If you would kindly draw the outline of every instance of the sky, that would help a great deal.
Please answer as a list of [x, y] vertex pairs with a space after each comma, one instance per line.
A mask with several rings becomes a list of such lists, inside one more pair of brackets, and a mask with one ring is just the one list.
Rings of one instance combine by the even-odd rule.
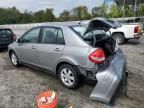
[[34, 12], [40, 10], [42, 10], [48, 8], [52, 8], [54, 9], [54, 13], [56, 16], [60, 16], [59, 15], [62, 11], [66, 9], [66, 10], [70, 10], [74, 7], [81, 5], [86, 5], [88, 7], [89, 11], [93, 8], [93, 7], [98, 6], [104, 2], [104, 0], [0, 0], [0, 7], [4, 7], [4, 8], [16, 6], [14, 7], [18, 8], [22, 13], [25, 9], [26, 10]]

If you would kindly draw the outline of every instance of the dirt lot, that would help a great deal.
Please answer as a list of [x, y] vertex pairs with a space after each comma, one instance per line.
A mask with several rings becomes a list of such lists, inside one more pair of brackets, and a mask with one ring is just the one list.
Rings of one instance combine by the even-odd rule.
[[128, 86], [127, 97], [123, 94], [119, 94], [113, 106], [104, 104], [96, 101], [90, 101], [89, 98], [88, 98], [94, 86], [93, 84], [84, 83], [79, 89], [73, 91], [68, 89], [64, 88], [56, 77], [52, 76], [40, 71], [31, 69], [24, 66], [20, 67], [21, 68], [16, 68], [12, 66], [8, 58], [7, 51], [1, 51], [0, 54], [0, 108], [36, 108], [36, 97], [39, 93], [48, 89], [54, 89], [59, 91], [60, 93], [60, 99], [61, 101], [68, 100], [72, 103], [74, 108], [112, 108], [110, 107], [119, 108], [144, 108], [144, 39], [141, 39], [141, 41], [137, 41], [133, 40], [130, 41], [124, 45], [120, 46], [123, 50], [127, 57], [128, 67], [129, 76], [128, 81]]

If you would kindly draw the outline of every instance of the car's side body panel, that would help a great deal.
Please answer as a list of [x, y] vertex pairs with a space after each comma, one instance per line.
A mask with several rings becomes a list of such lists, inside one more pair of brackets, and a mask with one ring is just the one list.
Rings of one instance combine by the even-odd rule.
[[37, 48], [38, 55], [39, 61], [39, 65], [44, 67], [47, 68], [47, 69], [53, 71], [51, 72], [56, 72], [55, 69], [56, 64], [57, 62], [61, 57], [62, 56], [65, 45], [60, 45], [46, 44], [39, 44]]

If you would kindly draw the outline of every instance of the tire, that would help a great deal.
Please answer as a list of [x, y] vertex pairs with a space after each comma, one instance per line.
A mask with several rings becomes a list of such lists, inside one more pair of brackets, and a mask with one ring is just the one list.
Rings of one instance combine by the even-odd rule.
[[125, 39], [125, 42], [128, 42], [129, 40], [130, 39]]
[[20, 65], [18, 58], [15, 52], [13, 51], [12, 51], [9, 56], [10, 56], [10, 59], [12, 63], [15, 67], [19, 67]]
[[61, 65], [58, 71], [58, 75], [61, 82], [65, 87], [69, 89], [73, 89], [77, 88], [79, 83], [80, 77], [78, 70], [73, 66], [68, 64], [65, 64]]
[[116, 40], [119, 45], [123, 44], [125, 42], [125, 38], [123, 34], [119, 33], [115, 33], [114, 35], [113, 33], [113, 38]]

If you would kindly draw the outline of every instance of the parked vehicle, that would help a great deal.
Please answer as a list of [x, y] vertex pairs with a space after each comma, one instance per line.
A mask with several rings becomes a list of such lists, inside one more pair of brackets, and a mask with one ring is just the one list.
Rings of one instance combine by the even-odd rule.
[[[121, 24], [119, 23], [119, 25], [122, 25], [116, 28], [118, 29], [112, 29], [110, 30], [112, 34], [113, 37], [117, 40], [118, 44], [123, 44], [123, 43], [128, 41], [130, 39], [138, 39], [143, 35], [142, 26], [138, 23], [132, 24], [134, 23], [130, 24]], [[118, 23], [117, 21], [111, 20], [106, 20], [112, 23], [113, 24], [118, 24]]]
[[[118, 44], [122, 44], [130, 39], [138, 39], [143, 35], [142, 28], [139, 24], [121, 24], [121, 23], [114, 20], [111, 20], [103, 18], [97, 18], [89, 21], [91, 22], [93, 21], [94, 23], [92, 24], [95, 24], [90, 27], [96, 30], [102, 30], [109, 29], [110, 33], [111, 31], [112, 36], [117, 42]], [[90, 22], [88, 21], [87, 20], [85, 24]]]
[[126, 23], [126, 25], [129, 24], [135, 24], [140, 25], [143, 31], [144, 31], [144, 17], [142, 16], [140, 17], [133, 17], [119, 18], [112, 18], [112, 20], [119, 22], [120, 22], [125, 25]]
[[8, 51], [12, 64], [17, 67], [22, 64], [40, 68], [41, 69], [46, 70], [46, 72], [50, 72], [56, 74], [59, 78], [62, 84], [66, 87], [70, 89], [74, 89], [74, 88], [78, 87], [80, 81], [82, 77], [97, 81], [96, 87], [94, 89], [90, 97], [91, 99], [96, 100], [102, 101], [108, 103], [111, 99], [117, 88], [121, 82], [125, 81], [126, 77], [126, 61], [125, 57], [122, 52], [117, 45], [114, 39], [101, 30], [95, 30], [88, 28], [84, 25], [48, 25], [33, 28], [28, 31], [20, 38], [15, 42], [9, 45], [9, 49]]
[[16, 37], [12, 31], [11, 29], [4, 28], [0, 28], [0, 49], [7, 48], [8, 48], [8, 45], [14, 41], [15, 41]]

